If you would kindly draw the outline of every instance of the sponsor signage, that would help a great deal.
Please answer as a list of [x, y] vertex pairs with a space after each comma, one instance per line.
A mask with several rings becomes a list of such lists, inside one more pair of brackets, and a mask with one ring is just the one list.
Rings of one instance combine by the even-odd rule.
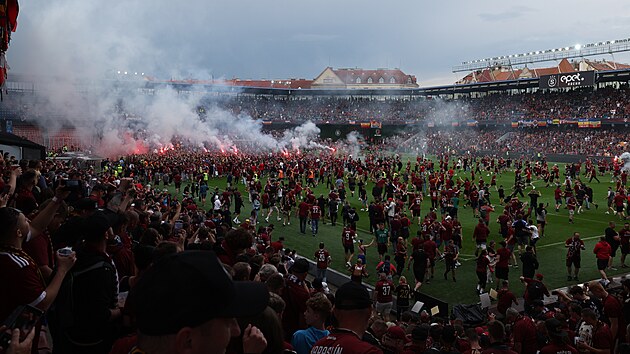
[[593, 86], [595, 83], [595, 71], [581, 71], [579, 72], [566, 73], [560, 74], [546, 75], [539, 77], [539, 88], [555, 88], [574, 87]]

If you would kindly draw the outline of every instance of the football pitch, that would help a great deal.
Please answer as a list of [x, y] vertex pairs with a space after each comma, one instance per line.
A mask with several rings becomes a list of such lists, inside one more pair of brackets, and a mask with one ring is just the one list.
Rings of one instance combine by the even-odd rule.
[[[594, 255], [592, 251], [599, 237], [603, 235], [609, 221], [616, 221], [618, 231], [624, 225], [615, 215], [606, 215], [607, 203], [606, 198], [607, 188], [614, 185], [611, 181], [611, 177], [608, 173], [604, 176], [598, 176], [600, 183], [594, 180], [591, 184], [581, 175], [583, 181], [593, 188], [594, 202], [598, 204], [598, 209], [591, 203], [591, 209], [575, 215], [573, 224], [568, 223], [568, 212], [563, 205], [557, 213], [555, 209], [554, 192], [555, 186], [546, 187], [543, 181], [534, 179], [533, 184], [542, 195], [538, 202], [549, 203], [545, 235], [537, 242], [537, 257], [540, 264], [538, 271], [544, 275], [544, 283], [551, 289], [577, 284], [577, 281], [567, 281], [565, 240], [572, 236], [573, 232], [579, 231], [587, 249], [582, 252], [582, 266], [580, 273], [580, 282], [599, 278]], [[460, 303], [468, 304], [478, 302], [479, 297], [476, 291], [477, 278], [475, 271], [476, 262], [474, 241], [472, 239], [473, 230], [478, 221], [470, 207], [464, 207], [461, 201], [458, 216], [463, 228], [462, 234], [463, 244], [459, 258], [461, 264], [456, 271], [456, 283], [450, 278], [445, 281], [443, 275], [445, 268], [444, 262], [436, 262], [435, 277], [430, 284], [424, 284], [419, 291], [446, 302], [451, 306]], [[339, 213], [339, 220], [336, 226], [320, 222], [318, 234], [313, 238], [308, 224], [306, 234], [300, 234], [299, 221], [293, 212], [291, 224], [284, 226], [276, 220], [277, 214], [273, 213], [269, 220], [275, 227], [272, 237], [274, 241], [282, 235], [285, 239], [285, 247], [297, 250], [298, 255], [312, 260], [320, 242], [324, 242], [332, 257], [331, 268], [349, 276], [341, 241], [342, 224], [340, 206]], [[362, 206], [357, 193], [352, 197], [348, 191], [347, 198], [352, 206], [356, 208], [360, 218], [357, 224], [357, 239], [362, 239], [368, 244], [373, 238], [369, 231], [369, 220], [367, 211], [360, 211]], [[504, 211], [499, 202], [498, 193], [491, 187], [490, 200], [496, 211], [490, 214], [490, 232], [489, 240], [502, 241], [496, 219]], [[378, 256], [375, 245], [367, 250], [367, 265], [370, 275], [364, 282], [374, 284], [377, 278], [376, 269]], [[524, 289], [518, 278], [522, 275], [522, 267], [514, 268], [510, 266], [509, 279], [511, 288], [517, 296], [522, 296]], [[497, 177], [497, 185], [503, 185], [507, 195], [510, 194], [514, 179], [514, 171], [508, 170]], [[251, 210], [243, 184], [238, 184], [245, 200], [241, 222]], [[619, 250], [613, 266], [619, 270], [609, 272], [608, 276], [628, 272], [620, 267], [620, 254]], [[210, 180], [210, 191], [215, 187], [226, 188], [225, 178]], [[324, 183], [314, 189], [315, 197], [328, 194]], [[431, 204], [430, 199], [425, 196], [422, 207], [422, 215], [426, 214]], [[415, 235], [418, 229], [417, 221], [413, 220], [410, 230], [411, 238]], [[405, 269], [404, 274], [412, 287], [414, 283], [412, 272]], [[458, 170], [455, 177], [470, 178], [470, 172]], [[482, 177], [487, 184], [492, 177], [485, 173], [476, 175], [476, 180]], [[532, 187], [527, 187], [523, 192], [525, 196], [521, 201], [529, 202], [528, 194]], [[373, 184], [369, 181], [366, 187], [369, 196]], [[266, 225], [262, 210], [258, 221]], [[496, 288], [497, 283], [489, 283], [487, 289]], [[565, 165], [559, 164], [561, 176]], [[393, 258], [393, 252], [390, 246], [389, 251]], [[630, 256], [626, 264], [630, 265]], [[410, 218], [410, 213], [405, 211]]]

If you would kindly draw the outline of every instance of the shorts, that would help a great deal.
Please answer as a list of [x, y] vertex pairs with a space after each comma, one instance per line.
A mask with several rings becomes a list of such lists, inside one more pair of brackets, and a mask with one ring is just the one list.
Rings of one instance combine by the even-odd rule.
[[581, 257], [575, 257], [575, 256], [566, 259], [566, 266], [569, 267], [573, 266], [573, 267], [577, 268], [581, 268]]
[[557, 205], [562, 205], [562, 199], [555, 199], [556, 206]]
[[623, 213], [624, 210], [624, 206], [622, 205], [620, 206], [616, 206], [616, 211], [619, 213]]
[[421, 283], [425, 281], [424, 280], [426, 272], [426, 268], [422, 268], [418, 269], [414, 268], [413, 271], [414, 277], [416, 281]]
[[544, 227], [546, 225], [546, 221], [537, 221], [538, 224]]
[[487, 247], [487, 241], [476, 241], [476, 246], [478, 249], [485, 250]]
[[608, 266], [609, 260], [607, 259], [597, 259], [597, 269], [600, 270], [605, 270]]
[[524, 245], [528, 245], [529, 243], [529, 236], [527, 235], [519, 235], [521, 236], [517, 236], [516, 239], [517, 243], [522, 246]]
[[393, 302], [382, 303], [378, 302], [376, 304], [376, 312], [381, 314], [385, 314], [389, 315], [390, 314], [393, 307]]
[[377, 250], [379, 255], [385, 255], [383, 254], [387, 253], [387, 244], [382, 243], [378, 243], [377, 246]]
[[611, 257], [615, 257], [618, 249], [619, 249], [619, 245], [614, 245], [616, 246], [611, 246]]
[[507, 280], [508, 280], [509, 268], [505, 267], [506, 268], [500, 267], [495, 267], [495, 274], [498, 279]]
[[624, 255], [628, 255], [626, 254], [630, 253], [630, 244], [623, 244], [619, 247], [621, 248], [621, 253]]
[[471, 201], [471, 205], [472, 209], [477, 209], [479, 205], [479, 202], [477, 201]]
[[358, 257], [357, 258], [361, 260], [363, 265], [366, 265], [367, 261], [366, 263], [366, 256], [364, 255], [358, 255]]
[[349, 245], [344, 244], [343, 246], [344, 248], [344, 253], [349, 253], [353, 254], [355, 252], [353, 244]]
[[413, 209], [412, 210], [412, 216], [416, 217], [420, 217], [421, 215], [421, 210]]

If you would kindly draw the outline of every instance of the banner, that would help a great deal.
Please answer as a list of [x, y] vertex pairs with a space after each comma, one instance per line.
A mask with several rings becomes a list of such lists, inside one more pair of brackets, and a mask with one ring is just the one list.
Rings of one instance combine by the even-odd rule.
[[511, 127], [514, 128], [518, 128], [519, 124], [519, 122], [511, 122]]
[[371, 128], [375, 128], [380, 129], [382, 128], [382, 123], [377, 121], [371, 121], [370, 124]]
[[560, 119], [553, 119], [552, 122], [552, 124], [557, 125], [561, 124], [560, 123]]
[[601, 121], [597, 120], [592, 120], [588, 122], [590, 123], [589, 124], [590, 128], [601, 128]]
[[593, 86], [595, 83], [595, 71], [581, 71], [579, 72], [568, 73], [560, 74], [546, 75], [539, 77], [539, 88], [545, 89], [550, 88], [575, 87]]
[[478, 122], [474, 120], [471, 120], [467, 121], [467, 126], [472, 127], [474, 127], [478, 125]]
[[431, 128], [435, 127], [435, 123], [433, 122], [427, 122], [427, 127]]
[[546, 127], [548, 123], [547, 121], [538, 121], [538, 126], [541, 127]]
[[370, 126], [371, 126], [369, 122], [365, 123], [360, 123], [361, 128], [370, 128]]
[[452, 127], [458, 127], [459, 126], [459, 122], [453, 122], [451, 123]]
[[578, 119], [577, 125], [578, 123], [578, 128], [589, 128], [590, 126], [589, 121], [586, 119]]

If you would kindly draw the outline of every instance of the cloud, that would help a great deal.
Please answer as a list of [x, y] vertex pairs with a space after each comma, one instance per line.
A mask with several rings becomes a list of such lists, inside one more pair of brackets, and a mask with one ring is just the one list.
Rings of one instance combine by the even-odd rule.
[[328, 34], [303, 33], [299, 33], [291, 36], [290, 39], [294, 41], [303, 42], [322, 42], [336, 40], [340, 35]]
[[520, 7], [514, 7], [510, 9], [494, 13], [480, 13], [478, 16], [483, 20], [487, 22], [496, 22], [512, 20], [525, 16], [534, 11], [534, 9], [526, 7], [518, 6]]

